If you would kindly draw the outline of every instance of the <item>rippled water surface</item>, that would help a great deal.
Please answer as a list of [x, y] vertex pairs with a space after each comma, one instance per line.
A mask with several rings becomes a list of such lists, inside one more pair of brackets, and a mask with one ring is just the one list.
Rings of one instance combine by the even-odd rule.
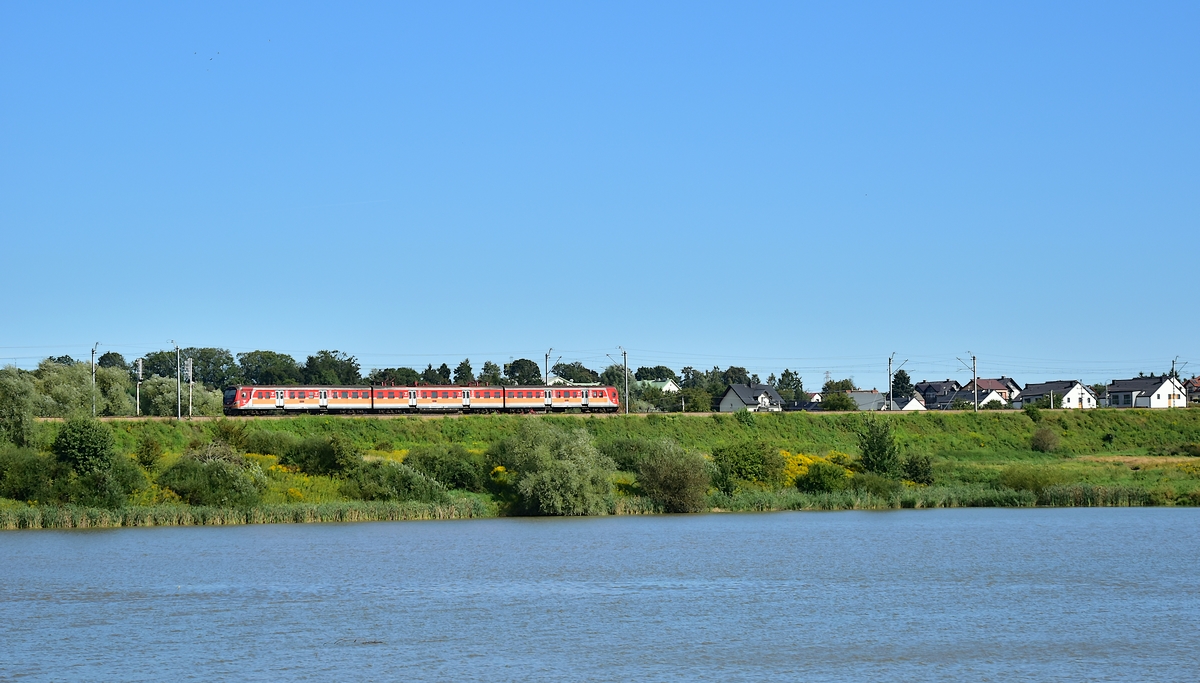
[[468, 521], [109, 530], [0, 532], [0, 679], [35, 680], [682, 680], [1195, 680], [1200, 677], [1200, 534], [1198, 509], [955, 510]]

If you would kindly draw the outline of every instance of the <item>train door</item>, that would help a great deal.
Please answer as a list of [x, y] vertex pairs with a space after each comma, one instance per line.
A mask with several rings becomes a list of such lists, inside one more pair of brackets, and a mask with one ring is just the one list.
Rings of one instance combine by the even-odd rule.
[[470, 399], [471, 391], [468, 389], [464, 389], [462, 392], [462, 404], [463, 408], [470, 408]]
[[548, 389], [544, 391], [544, 407], [550, 408], [552, 404], [552, 391]]
[[328, 390], [319, 390], [319, 407], [325, 410], [328, 406]]
[[284, 408], [284, 398], [285, 394], [284, 390], [275, 390], [275, 396], [276, 400], [275, 402], [276, 408]]
[[415, 409], [417, 406], [417, 390], [408, 390], [409, 407]]
[[589, 391], [585, 389], [582, 392], [582, 406], [586, 408], [589, 404]]

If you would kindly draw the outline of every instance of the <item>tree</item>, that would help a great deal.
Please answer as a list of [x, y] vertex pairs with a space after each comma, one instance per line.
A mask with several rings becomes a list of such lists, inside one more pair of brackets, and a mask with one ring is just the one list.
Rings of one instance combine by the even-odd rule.
[[90, 414], [94, 395], [97, 415], [127, 415], [133, 412], [131, 392], [131, 383], [128, 372], [122, 368], [96, 368], [96, 387], [93, 393], [91, 369], [88, 364], [80, 363], [65, 365], [46, 360], [32, 373], [39, 396], [34, 409], [42, 416], [67, 416], [77, 413]]
[[451, 384], [450, 371], [447, 365], [443, 364], [440, 368], [435, 369], [432, 364], [428, 364], [426, 369], [421, 373], [421, 381], [427, 384], [436, 385], [446, 385]]
[[225, 349], [206, 347], [189, 347], [181, 350], [181, 358], [192, 358], [194, 380], [211, 388], [220, 389], [242, 383], [242, 373], [232, 353]]
[[857, 404], [848, 394], [841, 392], [835, 392], [824, 395], [821, 404], [822, 411], [854, 411], [858, 410]]
[[541, 385], [543, 381], [541, 370], [537, 363], [528, 359], [518, 359], [510, 363], [505, 365], [504, 373], [513, 384], [522, 385]]
[[674, 513], [697, 512], [705, 508], [706, 496], [710, 481], [704, 457], [697, 453], [687, 451], [673, 441], [663, 440], [653, 444], [638, 466], [638, 484], [649, 498], [661, 506], [665, 512]]
[[626, 381], [628, 377], [631, 392], [636, 385], [632, 373], [627, 373], [623, 365], [616, 364], [612, 364], [605, 369], [600, 375], [599, 381], [602, 385], [615, 387], [622, 402], [628, 402], [629, 398], [625, 395]]
[[466, 385], [475, 381], [472, 367], [469, 359], [464, 359], [455, 369], [453, 373], [454, 383], [458, 385]]
[[120, 353], [110, 351], [101, 355], [97, 361], [97, 366], [103, 368], [108, 368], [117, 367], [123, 369], [127, 367], [126, 361]]
[[615, 470], [613, 461], [598, 451], [590, 435], [583, 429], [563, 429], [538, 420], [522, 420], [516, 433], [501, 443], [496, 450], [497, 460], [505, 469], [516, 473], [516, 487], [525, 511], [532, 514], [551, 515], [599, 515], [608, 512], [607, 496], [612, 492], [611, 477]]
[[896, 478], [902, 473], [902, 464], [890, 420], [874, 416], [867, 416], [857, 434], [861, 453], [861, 463], [865, 471], [887, 477]]
[[712, 410], [712, 397], [708, 392], [701, 388], [695, 387], [689, 387], [680, 390], [679, 395], [682, 409], [687, 412], [708, 412]]
[[[181, 401], [178, 407], [185, 416], [188, 410], [188, 387], [184, 384], [178, 396], [175, 377], [154, 376], [142, 383], [142, 413], [151, 416], [176, 416], [177, 400]], [[192, 411], [194, 415], [211, 416], [221, 415], [223, 406], [222, 395], [220, 391], [208, 389], [201, 384], [194, 387], [192, 394]]]
[[[247, 382], [256, 385], [278, 385], [297, 384], [301, 382], [301, 370], [296, 360], [289, 355], [263, 350], [244, 353], [238, 353], [237, 358], [242, 375]], [[171, 376], [174, 372], [172, 364]]]
[[111, 430], [107, 425], [93, 418], [72, 418], [63, 424], [53, 442], [51, 449], [58, 461], [75, 471], [81, 473], [101, 471], [110, 467], [116, 455], [115, 439]]
[[301, 374], [303, 381], [308, 384], [323, 385], [354, 385], [362, 382], [360, 366], [356, 358], [335, 350], [322, 350], [307, 358]]
[[49, 362], [67, 366], [76, 364], [76, 361], [71, 356], [67, 355], [55, 357], [50, 357], [45, 360]]
[[679, 384], [679, 377], [671, 368], [661, 365], [651, 367], [639, 367], [635, 373], [635, 378], [639, 381], [661, 381], [672, 380]]
[[787, 390], [792, 392], [794, 396], [797, 394], [804, 393], [803, 380], [799, 374], [786, 368], [781, 374], [776, 385], [777, 390], [782, 391]]
[[173, 349], [171, 350], [164, 350], [147, 353], [143, 357], [143, 369], [146, 377], [151, 377], [156, 375], [164, 377], [176, 377], [177, 360], [176, 353]]
[[500, 386], [505, 384], [500, 366], [490, 361], [486, 361], [483, 365], [478, 379], [480, 383], [490, 386]]
[[552, 368], [553, 373], [557, 376], [571, 382], [580, 384], [595, 383], [600, 381], [599, 373], [586, 367], [580, 362], [576, 361], [571, 363], [557, 363]]
[[898, 399], [907, 398], [913, 395], [914, 391], [914, 387], [907, 371], [900, 369], [894, 375], [892, 381], [892, 399]]
[[735, 384], [751, 384], [751, 378], [748, 372], [744, 367], [731, 366], [722, 373], [721, 379], [726, 387]]
[[782, 481], [786, 464], [778, 449], [764, 442], [751, 440], [715, 448], [712, 455], [715, 470], [714, 485], [723, 492], [731, 495], [744, 483], [755, 483], [771, 487], [777, 487]]
[[847, 378], [842, 380], [827, 380], [823, 386], [822, 393], [831, 393], [838, 392], [853, 391], [858, 389], [852, 378]]
[[379, 385], [408, 386], [414, 386], [421, 377], [414, 369], [403, 367], [401, 368], [394, 368], [376, 369], [372, 370], [368, 377], [368, 381], [372, 384]]
[[0, 368], [0, 441], [6, 440], [18, 446], [28, 446], [32, 438], [37, 399], [37, 389], [32, 376], [13, 367]]

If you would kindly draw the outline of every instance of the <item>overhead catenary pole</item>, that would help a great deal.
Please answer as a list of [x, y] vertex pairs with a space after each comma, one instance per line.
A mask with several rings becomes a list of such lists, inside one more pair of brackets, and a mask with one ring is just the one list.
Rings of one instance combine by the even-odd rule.
[[96, 342], [92, 348], [91, 353], [91, 389], [92, 411], [92, 416], [96, 417], [96, 350], [100, 343]]
[[973, 388], [974, 390], [974, 412], [978, 414], [979, 408], [978, 388], [977, 375], [977, 360], [975, 355], [972, 355]]
[[143, 359], [139, 357], [136, 361], [137, 373], [136, 392], [135, 396], [136, 410], [136, 415], [140, 417], [140, 386], [143, 380]]
[[194, 385], [193, 372], [193, 359], [189, 357], [187, 360], [187, 376], [189, 383], [189, 418], [191, 418], [193, 414], [193, 389]]
[[176, 343], [172, 340], [176, 353], [177, 384], [177, 420], [181, 421], [182, 417], [181, 402], [181, 368], [180, 349]]
[[545, 354], [544, 370], [545, 376], [544, 381], [546, 385], [549, 385], [549, 359], [553, 348], [551, 347]]
[[629, 379], [628, 366], [627, 351], [619, 346], [622, 352], [623, 360], [625, 399], [625, 414], [628, 415], [629, 411]]
[[[889, 356], [888, 363], [888, 383], [887, 404], [885, 407], [886, 410], [892, 410], [893, 402], [893, 379], [894, 375], [893, 370], [893, 361], [895, 354], [894, 352]], [[896, 368], [897, 372], [907, 363], [907, 359]]]

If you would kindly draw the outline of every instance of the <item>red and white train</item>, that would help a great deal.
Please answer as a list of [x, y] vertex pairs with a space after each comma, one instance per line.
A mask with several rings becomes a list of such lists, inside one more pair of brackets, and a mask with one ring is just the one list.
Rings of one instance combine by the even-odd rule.
[[609, 386], [416, 386], [410, 387], [382, 386], [266, 386], [244, 385], [225, 389], [224, 395], [224, 414], [229, 415], [244, 415], [294, 413], [419, 414], [483, 412], [559, 412], [574, 409], [584, 412], [616, 412], [619, 407], [619, 398], [616, 388]]

